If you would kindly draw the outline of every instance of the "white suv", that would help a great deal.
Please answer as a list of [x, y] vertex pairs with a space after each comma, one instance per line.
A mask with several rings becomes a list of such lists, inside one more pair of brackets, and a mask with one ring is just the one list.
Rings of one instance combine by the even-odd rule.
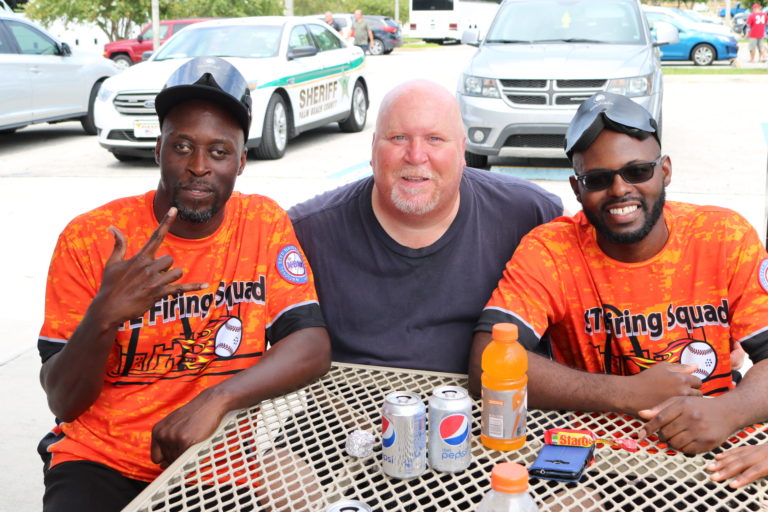
[[460, 79], [457, 94], [467, 134], [467, 165], [486, 168], [488, 156], [556, 158], [565, 158], [563, 147], [564, 134], [579, 105], [596, 91], [609, 91], [630, 97], [648, 110], [661, 123], [662, 78], [658, 46], [677, 42], [677, 31], [667, 23], [656, 28], [656, 43], [652, 37], [637, 0], [504, 0], [485, 38], [480, 44], [475, 33], [466, 31], [462, 41], [479, 47]]

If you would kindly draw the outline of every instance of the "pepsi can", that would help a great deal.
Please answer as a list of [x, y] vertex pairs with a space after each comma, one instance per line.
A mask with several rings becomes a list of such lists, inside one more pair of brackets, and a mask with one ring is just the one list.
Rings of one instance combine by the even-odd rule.
[[429, 401], [429, 463], [433, 469], [443, 472], [457, 472], [465, 470], [472, 461], [471, 448], [472, 402], [466, 389], [456, 386], [441, 386], [434, 389]]
[[354, 500], [342, 500], [329, 505], [325, 510], [325, 512], [371, 512], [372, 508], [366, 504], [360, 501]]
[[426, 408], [419, 395], [413, 392], [397, 391], [388, 394], [385, 398], [382, 410], [382, 468], [385, 474], [395, 478], [405, 479], [418, 476], [426, 470]]

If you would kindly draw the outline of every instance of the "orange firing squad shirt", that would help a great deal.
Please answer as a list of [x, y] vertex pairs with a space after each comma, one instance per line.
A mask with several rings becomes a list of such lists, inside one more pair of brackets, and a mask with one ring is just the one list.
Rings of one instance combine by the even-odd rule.
[[[54, 431], [57, 441], [48, 447], [52, 465], [71, 460], [89, 460], [110, 466], [129, 478], [152, 481], [162, 470], [150, 460], [151, 430], [156, 423], [206, 389], [257, 362], [265, 350], [265, 338], [273, 344], [294, 331], [323, 324], [313, 280], [286, 213], [274, 201], [258, 195], [243, 195], [235, 192], [227, 203], [224, 222], [214, 234], [200, 240], [187, 240], [168, 234], [155, 256], [172, 255], [174, 267], [184, 270], [180, 282], [208, 282], [210, 288], [162, 299], [141, 317], [128, 322], [120, 329], [107, 363], [102, 392], [96, 402], [73, 422], [60, 424]], [[60, 236], [51, 261], [46, 292], [45, 318], [38, 344], [43, 361], [58, 352], [70, 338], [100, 286], [104, 266], [114, 247], [114, 239], [107, 227], [113, 225], [120, 229], [128, 241], [126, 260], [142, 248], [158, 225], [153, 213], [154, 190], [141, 196], [120, 199], [73, 219]]]
[[768, 356], [768, 262], [766, 252], [750, 224], [736, 213], [722, 208], [667, 202], [663, 214], [669, 229], [669, 238], [662, 251], [650, 259], [639, 263], [623, 263], [607, 257], [597, 245], [595, 230], [581, 211], [572, 218], [562, 217], [534, 229], [525, 237], [509, 262], [503, 276], [481, 316], [476, 331], [489, 331], [497, 322], [513, 322], [519, 326], [521, 339], [529, 349], [534, 348], [545, 333], [551, 337], [554, 359], [567, 365], [587, 371], [630, 376], [661, 361], [698, 364], [697, 376], [703, 380], [702, 392], [711, 396], [732, 388], [730, 351], [739, 341], [754, 362]]

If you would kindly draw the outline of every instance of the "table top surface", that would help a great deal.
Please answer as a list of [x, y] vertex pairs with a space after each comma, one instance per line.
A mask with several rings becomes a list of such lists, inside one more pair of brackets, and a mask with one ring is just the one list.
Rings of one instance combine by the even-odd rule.
[[[299, 391], [230, 414], [211, 438], [190, 448], [123, 510], [133, 512], [153, 511], [232, 510], [325, 510], [328, 505], [343, 500], [359, 500], [377, 511], [447, 511], [474, 510], [490, 486], [490, 471], [497, 462], [516, 462], [529, 467], [543, 444], [543, 432], [551, 427], [589, 429], [604, 438], [627, 438], [643, 425], [639, 420], [619, 415], [532, 410], [528, 412], [526, 444], [517, 451], [503, 452], [488, 449], [480, 443], [480, 402], [473, 403], [472, 462], [467, 470], [451, 474], [427, 469], [421, 476], [407, 480], [394, 479], [382, 473], [380, 444], [381, 408], [385, 394], [394, 391], [413, 391], [426, 401], [435, 387], [448, 384], [467, 387], [467, 376], [335, 363], [327, 375]], [[713, 458], [713, 452], [690, 456], [669, 449], [663, 442], [642, 442], [638, 453], [601, 446], [595, 450], [595, 460], [579, 483], [558, 482], [531, 477], [529, 489], [541, 510], [694, 511], [741, 510], [766, 510], [768, 482], [764, 479], [738, 490], [711, 481], [705, 467]], [[365, 458], [347, 456], [345, 446], [349, 433], [357, 429], [368, 431], [377, 438], [373, 454]], [[734, 435], [721, 449], [738, 445], [764, 443], [768, 438], [764, 428], [748, 428]]]

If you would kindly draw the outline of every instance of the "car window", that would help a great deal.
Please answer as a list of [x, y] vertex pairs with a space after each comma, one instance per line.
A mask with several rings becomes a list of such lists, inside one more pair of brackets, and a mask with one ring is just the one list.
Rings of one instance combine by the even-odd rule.
[[654, 12], [646, 12], [646, 16], [648, 20], [650, 29], [653, 30], [656, 22], [662, 21], [670, 24], [676, 27], [679, 31], [683, 30], [682, 26], [678, 23], [670, 16], [666, 15], [662, 13]]
[[179, 24], [175, 24], [174, 31], [174, 33], [176, 33], [192, 24], [193, 23], [177, 23]]
[[[146, 40], [154, 38], [153, 26], [149, 25], [146, 30], [142, 34], [142, 38]], [[160, 25], [160, 39], [166, 38], [168, 33], [169, 25]]]
[[368, 22], [371, 29], [377, 29], [381, 28], [382, 24], [381, 20], [377, 18], [372, 18], [364, 17], [365, 21], [367, 21]]
[[5, 54], [16, 53], [15, 48], [13, 47], [11, 42], [6, 35], [3, 27], [3, 23], [4, 22], [0, 21], [0, 54]]
[[577, 40], [586, 40], [604, 43], [639, 44], [646, 42], [636, 5], [632, 1], [622, 0], [573, 0], [566, 2], [555, 0], [530, 0], [503, 4], [486, 38], [486, 42], [567, 42]]
[[341, 40], [329, 30], [322, 26], [314, 24], [310, 24], [309, 27], [318, 44], [320, 51], [327, 51], [337, 49], [343, 47]]
[[242, 25], [244, 26], [220, 26], [199, 28], [195, 27], [189, 27], [163, 45], [157, 53], [155, 60], [162, 60], [203, 56], [260, 58], [273, 57], [278, 53], [282, 27], [276, 26]]
[[7, 25], [16, 41], [20, 49], [22, 54], [35, 55], [54, 55], [58, 54], [58, 48], [55, 42], [37, 30], [24, 24], [9, 20]]
[[290, 49], [302, 46], [314, 46], [314, 44], [307, 29], [304, 25], [300, 25], [293, 28], [291, 32], [288, 45]]
[[347, 26], [347, 20], [343, 17], [334, 17], [334, 21], [336, 21], [341, 29]]

